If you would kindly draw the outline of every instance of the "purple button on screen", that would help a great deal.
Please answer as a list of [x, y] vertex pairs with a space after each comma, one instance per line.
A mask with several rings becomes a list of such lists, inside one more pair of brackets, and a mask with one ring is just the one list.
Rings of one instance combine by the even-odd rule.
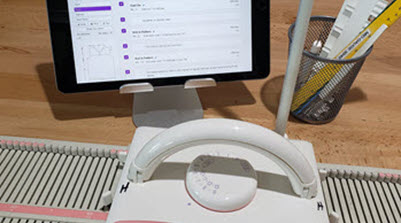
[[119, 2], [119, 6], [124, 6], [124, 2]]
[[85, 12], [102, 11], [111, 11], [111, 6], [95, 6], [93, 7], [78, 7], [74, 8], [74, 11], [77, 12]]
[[123, 48], [126, 49], [128, 48], [128, 44], [123, 44]]
[[121, 17], [120, 20], [121, 22], [125, 22], [126, 21], [125, 17]]
[[126, 74], [130, 74], [130, 70], [126, 70], [125, 72]]
[[124, 57], [125, 60], [128, 60], [129, 58], [128, 54], [127, 56], [126, 54]]
[[126, 33], [128, 31], [125, 29], [120, 30], [123, 32], [121, 33]]

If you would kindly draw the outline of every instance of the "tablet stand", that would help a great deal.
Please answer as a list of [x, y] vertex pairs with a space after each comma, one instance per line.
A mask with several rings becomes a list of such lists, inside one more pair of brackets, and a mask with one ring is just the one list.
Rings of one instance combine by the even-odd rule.
[[183, 85], [174, 86], [154, 87], [149, 83], [143, 83], [123, 85], [120, 89], [120, 94], [134, 94], [133, 107], [133, 122], [138, 127], [142, 126], [161, 127], [167, 128], [184, 122], [203, 118], [203, 109], [196, 90], [197, 88], [212, 87], [216, 86], [215, 80], [210, 78], [205, 79], [193, 79], [189, 80]]

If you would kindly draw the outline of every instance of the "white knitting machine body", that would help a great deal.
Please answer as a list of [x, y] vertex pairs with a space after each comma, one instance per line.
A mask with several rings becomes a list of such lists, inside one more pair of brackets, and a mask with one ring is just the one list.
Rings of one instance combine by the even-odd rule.
[[151, 128], [138, 128], [132, 144], [113, 200], [113, 204], [107, 220], [108, 223], [129, 222], [167, 222], [171, 223], [182, 222], [239, 222], [284, 222], [325, 223], [329, 222], [319, 178], [312, 145], [308, 142], [289, 140], [263, 127], [239, 121], [220, 119], [207, 119], [185, 123], [169, 129]]

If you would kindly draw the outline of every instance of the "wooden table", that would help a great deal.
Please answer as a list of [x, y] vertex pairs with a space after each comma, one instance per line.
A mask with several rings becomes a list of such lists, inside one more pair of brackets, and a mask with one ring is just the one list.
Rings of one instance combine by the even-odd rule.
[[[125, 145], [129, 144], [135, 130], [131, 120], [132, 96], [109, 92], [64, 95], [56, 90], [45, 4], [45, 0], [0, 0], [0, 135], [42, 138], [99, 143]], [[371, 166], [400, 169], [401, 164], [401, 47], [398, 40], [401, 36], [401, 22], [398, 22], [378, 41], [372, 54], [369, 58], [352, 88], [339, 117], [330, 124], [317, 126], [305, 124], [292, 119], [289, 124], [288, 133], [291, 138], [307, 140], [314, 144], [318, 162]], [[218, 88], [202, 89], [199, 92], [205, 111], [205, 118], [215, 118], [220, 117], [238, 119], [259, 124], [273, 129], [287, 58], [287, 30], [290, 24], [295, 21], [298, 1], [292, 0], [276, 0], [271, 3], [271, 74], [269, 78], [262, 80], [219, 84]], [[339, 0], [316, 0], [313, 15], [328, 15], [335, 16], [343, 2]]]

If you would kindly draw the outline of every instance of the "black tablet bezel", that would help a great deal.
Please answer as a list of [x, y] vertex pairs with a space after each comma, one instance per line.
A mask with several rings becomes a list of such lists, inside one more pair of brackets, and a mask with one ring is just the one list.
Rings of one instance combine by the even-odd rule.
[[126, 84], [148, 82], [154, 86], [183, 85], [187, 80], [197, 78], [213, 78], [216, 82], [225, 81], [248, 80], [266, 78], [270, 72], [270, 0], [252, 0], [252, 72], [230, 73], [188, 76], [152, 79], [133, 80], [93, 83], [78, 84], [76, 78], [76, 73], [74, 61], [71, 32], [69, 18], [67, 0], [47, 0], [48, 14], [51, 38], [56, 79], [58, 89], [64, 93], [87, 92], [92, 91], [115, 90]]

